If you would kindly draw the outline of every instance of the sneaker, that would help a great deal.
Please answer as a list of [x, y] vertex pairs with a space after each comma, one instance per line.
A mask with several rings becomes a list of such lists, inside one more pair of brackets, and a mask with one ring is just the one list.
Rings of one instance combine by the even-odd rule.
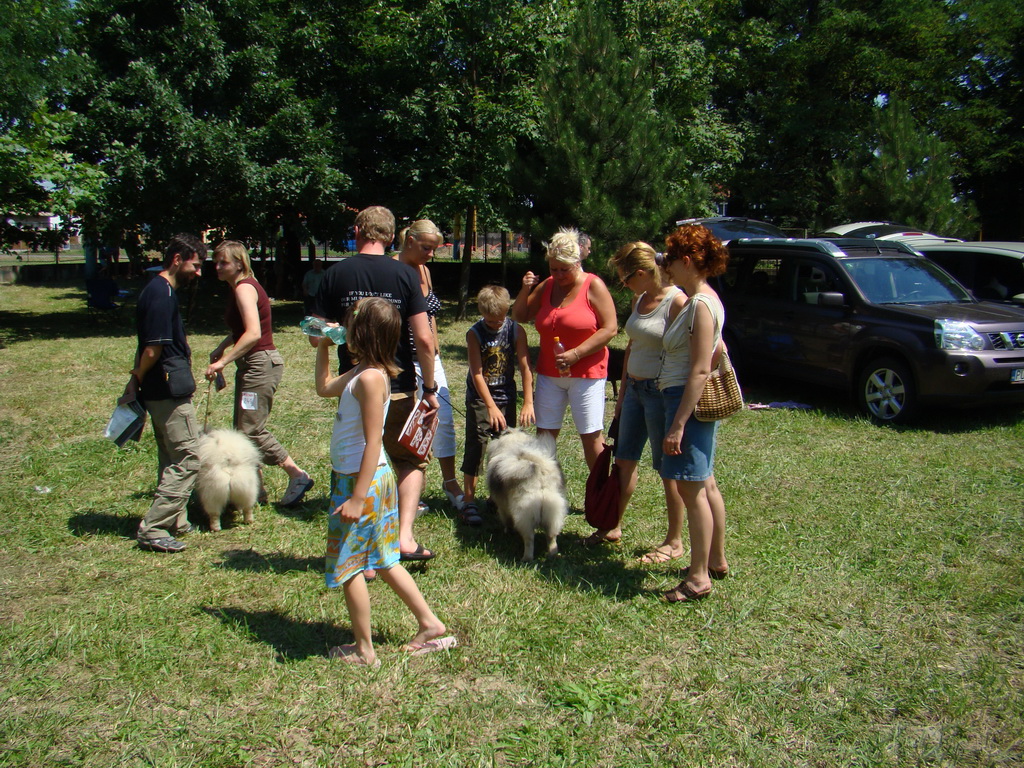
[[138, 539], [137, 542], [139, 548], [145, 551], [164, 553], [177, 553], [186, 550], [186, 544], [172, 537], [164, 537], [155, 539]]
[[291, 479], [286, 490], [279, 503], [282, 506], [291, 506], [300, 502], [308, 490], [312, 488], [315, 481], [306, 474]]

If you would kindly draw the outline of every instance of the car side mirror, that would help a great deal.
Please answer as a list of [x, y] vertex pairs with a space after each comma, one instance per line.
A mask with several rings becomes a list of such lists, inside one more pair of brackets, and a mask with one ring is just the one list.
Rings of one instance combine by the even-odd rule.
[[839, 292], [822, 292], [818, 294], [817, 306], [840, 307], [845, 306], [845, 295]]

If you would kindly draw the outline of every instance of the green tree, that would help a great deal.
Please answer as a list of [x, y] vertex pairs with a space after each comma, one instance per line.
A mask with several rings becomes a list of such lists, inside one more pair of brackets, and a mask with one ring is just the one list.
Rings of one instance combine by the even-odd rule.
[[956, 54], [948, 4], [924, 0], [819, 0], [809, 3], [792, 0], [736, 0], [716, 10], [738, 53], [737, 65], [721, 73], [716, 91], [732, 122], [744, 131], [744, 156], [728, 185], [733, 199], [729, 213], [765, 216], [785, 225], [821, 227], [834, 223], [826, 219], [836, 197], [831, 175], [834, 159], [847, 153], [870, 122], [877, 98], [885, 96], [901, 97], [921, 115], [937, 111], [950, 98]]
[[[511, 0], [428, 0], [424, 2], [370, 3], [335, 21], [331, 36], [346, 48], [352, 76], [332, 90], [347, 118], [336, 127], [352, 150], [347, 167], [353, 176], [351, 201], [358, 207], [375, 202], [391, 205], [401, 221], [428, 215], [446, 230], [459, 218], [467, 222], [476, 220], [493, 229], [507, 229], [512, 196], [510, 165], [516, 139], [533, 129], [535, 114], [534, 84], [540, 52], [565, 18], [562, 2]], [[466, 252], [459, 291], [460, 312], [466, 305], [470, 263]]]
[[177, 231], [216, 228], [229, 236], [267, 243], [283, 238], [287, 269], [278, 272], [297, 282], [301, 272], [301, 244], [310, 227], [326, 230], [343, 215], [338, 205], [348, 181], [338, 165], [339, 152], [330, 129], [336, 118], [329, 113], [308, 57], [322, 36], [322, 25], [313, 12], [318, 6], [274, 0], [223, 0], [159, 2], [152, 0], [85, 0], [76, 7], [80, 15], [79, 43], [89, 62], [89, 76], [76, 94], [79, 104], [91, 103], [90, 120], [82, 126], [82, 152], [108, 167], [110, 179], [102, 191], [107, 231], [128, 233], [127, 247], [135, 247], [143, 234], [158, 241]]
[[1010, 0], [954, 0], [949, 3], [952, 27], [956, 35], [957, 68], [950, 80], [954, 89], [947, 108], [938, 112], [936, 122], [944, 137], [956, 147], [955, 161], [958, 173], [958, 188], [976, 203], [981, 219], [983, 236], [987, 239], [1024, 240], [1024, 17], [1017, 2]]
[[684, 152], [668, 118], [655, 106], [652, 58], [646, 52], [626, 49], [607, 16], [593, 4], [582, 6], [567, 38], [552, 48], [538, 83], [540, 112], [536, 133], [520, 143], [516, 175], [522, 200], [527, 204], [521, 214], [532, 231], [549, 234], [561, 225], [579, 225], [606, 243], [633, 237], [650, 237], [663, 230], [670, 213], [677, 208], [680, 198], [696, 197], [697, 181], [684, 175]]
[[947, 236], [972, 237], [977, 228], [972, 222], [972, 207], [964, 200], [957, 198], [953, 185], [952, 147], [916, 121], [905, 104], [898, 100], [892, 100], [874, 112], [871, 129], [865, 132], [856, 151], [834, 165], [833, 177], [836, 187], [835, 221], [878, 220], [899, 221]]
[[[76, 231], [76, 213], [89, 205], [102, 174], [96, 167], [74, 161], [66, 146], [76, 115], [65, 108], [64, 92], [75, 72], [76, 58], [67, 51], [66, 31], [70, 26], [70, 5], [64, 0], [0, 0], [0, 8], [6, 20], [0, 31], [0, 49], [4, 74], [0, 81], [0, 212], [6, 215], [35, 214], [46, 211], [60, 215], [63, 224], [60, 239]], [[5, 223], [0, 235], [0, 244], [5, 245], [24, 238], [26, 233]]]
[[872, 129], [866, 132], [857, 151], [834, 164], [833, 175], [836, 191], [836, 205], [833, 218], [836, 222], [862, 220], [894, 220], [943, 235], [966, 237], [975, 235], [976, 227], [972, 222], [972, 206], [956, 196], [952, 179], [954, 173], [952, 147], [917, 122], [908, 107], [897, 99], [875, 110]]

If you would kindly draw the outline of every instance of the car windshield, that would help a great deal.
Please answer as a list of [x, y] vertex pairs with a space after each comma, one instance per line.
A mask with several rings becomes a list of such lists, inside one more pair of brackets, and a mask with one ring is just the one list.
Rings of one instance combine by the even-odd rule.
[[866, 258], [840, 259], [841, 264], [857, 285], [868, 301], [877, 304], [921, 304], [959, 302], [974, 302], [967, 290], [932, 263], [924, 259], [900, 257], [870, 257]]

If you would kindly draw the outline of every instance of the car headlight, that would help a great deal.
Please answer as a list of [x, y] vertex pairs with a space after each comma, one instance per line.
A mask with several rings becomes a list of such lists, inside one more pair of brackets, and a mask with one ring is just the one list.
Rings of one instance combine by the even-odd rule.
[[968, 324], [962, 321], [950, 319], [936, 319], [935, 324], [935, 338], [937, 346], [941, 349], [952, 350], [970, 350], [979, 351], [985, 348], [985, 338]]

